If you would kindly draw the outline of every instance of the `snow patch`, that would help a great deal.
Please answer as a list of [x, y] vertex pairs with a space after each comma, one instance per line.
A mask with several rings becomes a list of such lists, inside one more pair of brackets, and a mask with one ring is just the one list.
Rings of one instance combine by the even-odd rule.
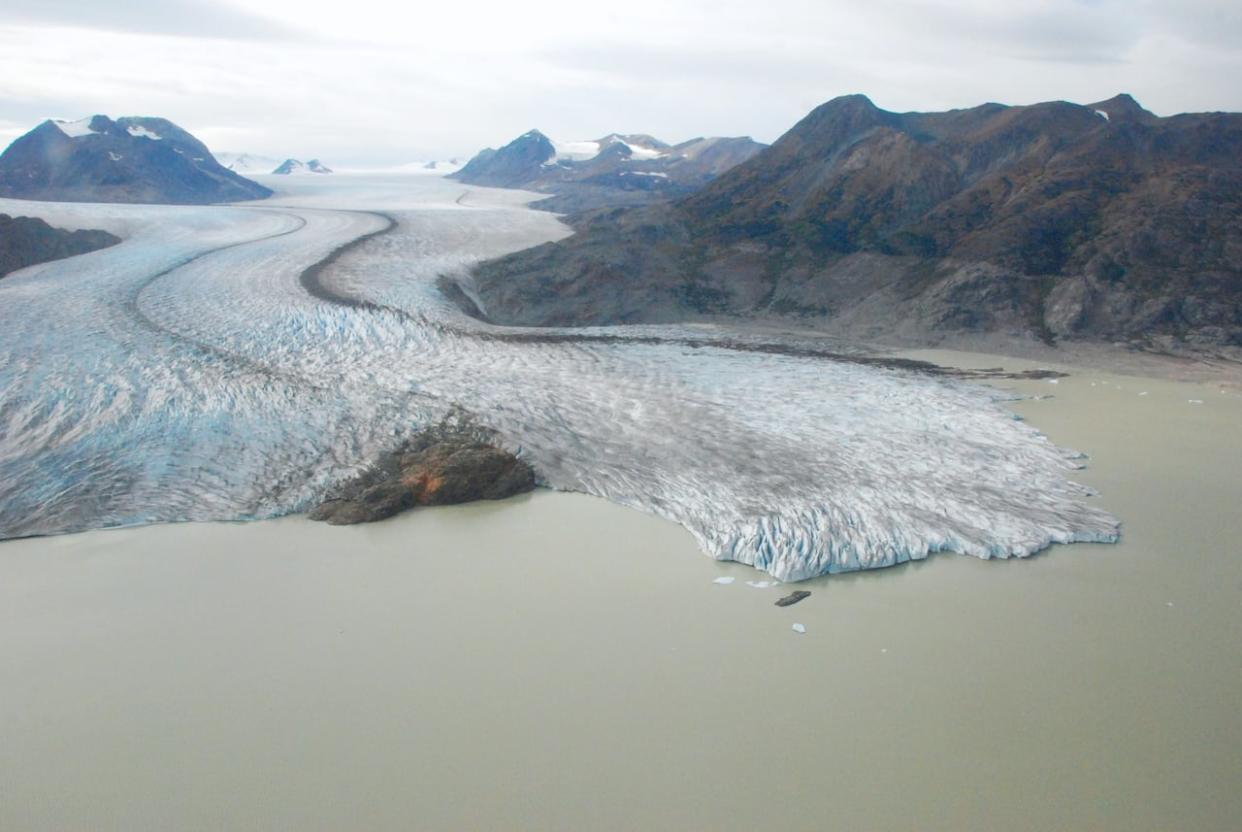
[[79, 138], [95, 134], [98, 132], [91, 129], [90, 125], [95, 116], [89, 116], [84, 118], [72, 121], [58, 120], [52, 120], [52, 123], [63, 133], [70, 138]]
[[162, 137], [155, 133], [140, 125], [131, 125], [126, 129], [130, 136], [144, 138], [157, 141], [162, 140]]
[[1108, 113], [1104, 111], [1096, 109], [1094, 112], [1105, 120], [1110, 122], [1110, 117]]
[[123, 156], [114, 152], [110, 151], [108, 154], [111, 161], [115, 162], [123, 160]]
[[552, 162], [563, 160], [582, 161], [592, 159], [599, 155], [601, 148], [600, 143], [592, 141], [560, 142], [552, 141], [556, 154]]

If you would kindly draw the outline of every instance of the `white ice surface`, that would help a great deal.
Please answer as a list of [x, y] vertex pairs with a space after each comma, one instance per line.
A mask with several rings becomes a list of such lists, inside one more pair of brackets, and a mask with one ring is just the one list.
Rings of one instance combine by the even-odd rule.
[[157, 141], [162, 140], [161, 136], [140, 125], [130, 125], [126, 130], [131, 136], [144, 138]]
[[[531, 333], [481, 324], [459, 313], [435, 288], [436, 275], [568, 233], [554, 216], [522, 207], [529, 194], [464, 187], [439, 177], [271, 177], [280, 194], [267, 202], [224, 208], [0, 202], [0, 212], [40, 215], [62, 227], [103, 227], [126, 238], [123, 244], [87, 255], [28, 268], [0, 281], [0, 537], [155, 521], [258, 518], [305, 509], [324, 490], [456, 402], [477, 413], [534, 466], [547, 486], [590, 493], [672, 519], [689, 529], [710, 556], [750, 563], [782, 580], [893, 564], [946, 549], [985, 558], [1027, 555], [1053, 542], [1115, 539], [1116, 523], [1067, 478], [1079, 459], [1007, 412], [996, 389], [851, 363], [689, 344], [706, 336], [700, 327], [628, 327], [562, 333], [659, 336], [656, 343], [514, 341]], [[322, 275], [325, 285], [372, 305], [349, 308], [310, 297], [298, 280], [301, 271], [343, 243], [385, 226], [374, 208], [396, 217], [399, 228], [342, 257]]]
[[71, 121], [53, 120], [53, 124], [58, 128], [67, 136], [71, 138], [76, 138], [88, 136], [96, 133], [89, 126], [95, 116], [88, 116], [81, 119]]
[[663, 157], [665, 153], [659, 150], [651, 148], [647, 148], [639, 145], [626, 143], [627, 147], [631, 149], [631, 159], [638, 161], [645, 161]]
[[557, 154], [553, 161], [562, 159], [575, 160], [588, 160], [596, 157], [601, 150], [600, 143], [593, 141], [578, 141], [562, 142], [551, 140]]

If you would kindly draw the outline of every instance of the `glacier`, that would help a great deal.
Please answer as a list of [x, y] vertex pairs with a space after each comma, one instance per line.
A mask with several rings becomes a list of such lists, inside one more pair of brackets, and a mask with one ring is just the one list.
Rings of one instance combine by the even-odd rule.
[[[461, 273], [476, 261], [568, 235], [557, 217], [525, 207], [530, 195], [466, 186], [429, 176], [341, 174], [282, 183], [278, 197], [260, 203], [199, 207], [0, 202], [0, 212], [40, 216], [57, 226], [104, 228], [124, 238], [123, 244], [81, 257], [30, 267], [0, 282], [0, 538], [155, 522], [254, 519], [296, 512], [397, 441], [460, 405], [474, 413], [535, 467], [543, 485], [595, 495], [670, 519], [689, 529], [707, 555], [752, 565], [782, 581], [896, 564], [945, 550], [989, 559], [1026, 556], [1056, 542], [1117, 540], [1118, 523], [1069, 477], [1082, 461], [1006, 410], [1004, 392], [972, 382], [789, 350], [732, 348], [721, 327], [679, 326], [533, 331], [493, 326], [463, 315], [436, 287], [439, 275]], [[303, 272], [334, 254], [315, 274], [316, 293], [307, 289]]]

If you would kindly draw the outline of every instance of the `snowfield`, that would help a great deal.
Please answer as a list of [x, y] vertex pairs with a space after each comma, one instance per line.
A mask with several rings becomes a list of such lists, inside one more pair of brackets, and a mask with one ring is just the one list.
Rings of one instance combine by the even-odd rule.
[[[0, 282], [0, 535], [9, 537], [149, 522], [262, 518], [301, 510], [378, 453], [458, 403], [481, 416], [555, 488], [586, 492], [672, 519], [690, 530], [709, 555], [751, 564], [782, 580], [890, 565], [942, 550], [989, 558], [1027, 555], [1055, 542], [1115, 540], [1118, 525], [1067, 477], [1080, 460], [1004, 410], [999, 391], [973, 384], [837, 361], [694, 345], [706, 337], [702, 328], [654, 327], [558, 331], [564, 338], [532, 338], [532, 331], [485, 325], [460, 313], [436, 290], [436, 278], [486, 258], [567, 235], [554, 216], [524, 208], [525, 194], [457, 185], [437, 177], [340, 175], [285, 181], [272, 201], [229, 207], [79, 205], [0, 201], [0, 212], [41, 216], [58, 226], [105, 228], [126, 238], [121, 246], [27, 269]], [[398, 226], [340, 258], [319, 277], [328, 299], [312, 296], [299, 280], [303, 271], [346, 242], [387, 227], [389, 216]]]
[[97, 132], [90, 128], [90, 124], [93, 120], [95, 116], [87, 116], [87, 117], [75, 120], [53, 120], [53, 124], [63, 133], [70, 138], [77, 138], [89, 136]]

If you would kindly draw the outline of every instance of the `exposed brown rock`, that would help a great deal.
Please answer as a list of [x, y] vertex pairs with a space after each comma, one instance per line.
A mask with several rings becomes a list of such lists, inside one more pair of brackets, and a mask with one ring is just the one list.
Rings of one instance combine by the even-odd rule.
[[381, 520], [416, 506], [453, 504], [482, 500], [501, 499], [533, 489], [536, 483], [534, 473], [528, 463], [494, 444], [496, 437], [456, 412], [444, 422], [421, 433], [379, 461], [367, 472], [349, 483], [310, 512], [310, 519], [341, 525]]

